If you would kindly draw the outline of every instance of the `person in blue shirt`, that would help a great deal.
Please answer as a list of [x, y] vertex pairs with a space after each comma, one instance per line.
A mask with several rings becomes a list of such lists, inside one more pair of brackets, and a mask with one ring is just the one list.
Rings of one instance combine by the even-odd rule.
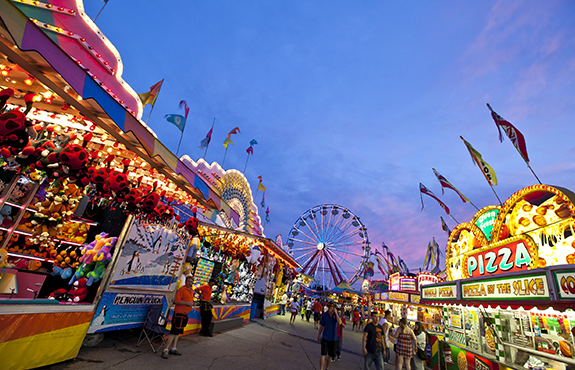
[[[319, 324], [318, 339], [321, 343], [320, 370], [329, 369], [331, 363], [331, 359], [336, 356], [337, 338], [337, 326], [342, 324], [341, 318], [335, 309], [331, 301], [328, 305], [328, 310], [322, 314]], [[326, 363], [326, 355], [328, 356]]]

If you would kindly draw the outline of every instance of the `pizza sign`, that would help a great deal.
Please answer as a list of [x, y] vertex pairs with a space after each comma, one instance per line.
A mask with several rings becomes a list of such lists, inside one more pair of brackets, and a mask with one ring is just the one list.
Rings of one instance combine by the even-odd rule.
[[530, 250], [528, 241], [524, 239], [520, 239], [507, 244], [469, 255], [466, 259], [466, 272], [468, 277], [476, 277], [487, 276], [516, 271], [528, 270], [532, 265], [537, 256]]

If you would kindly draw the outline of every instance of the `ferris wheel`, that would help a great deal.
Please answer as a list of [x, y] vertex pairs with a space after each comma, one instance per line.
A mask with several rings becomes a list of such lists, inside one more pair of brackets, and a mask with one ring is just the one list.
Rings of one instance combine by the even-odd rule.
[[301, 215], [291, 228], [288, 238], [288, 245], [295, 259], [302, 267], [300, 272], [313, 277], [317, 285], [321, 285], [325, 289], [332, 289], [344, 281], [353, 284], [357, 279], [364, 268], [364, 262], [368, 261], [370, 253], [369, 241], [366, 229], [358, 217], [349, 210], [338, 205], [330, 204], [323, 204], [310, 209]]

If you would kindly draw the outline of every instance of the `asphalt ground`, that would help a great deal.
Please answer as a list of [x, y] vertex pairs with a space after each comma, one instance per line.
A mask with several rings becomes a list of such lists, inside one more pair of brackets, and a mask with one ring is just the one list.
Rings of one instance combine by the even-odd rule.
[[[194, 334], [182, 337], [178, 341], [178, 350], [184, 355], [180, 356], [171, 356], [167, 359], [160, 358], [160, 352], [154, 353], [146, 341], [138, 347], [136, 345], [140, 330], [126, 330], [106, 333], [104, 340], [94, 347], [83, 346], [75, 359], [41, 368], [45, 370], [92, 370], [115, 369], [139, 370], [153, 368], [169, 368], [170, 370], [191, 369], [227, 370], [232, 369], [268, 369], [272, 370], [295, 369], [319, 369], [320, 348], [313, 322], [301, 321], [299, 315], [293, 326], [289, 324], [289, 315], [272, 317], [265, 320], [255, 319], [239, 328], [216, 334], [210, 338]], [[341, 361], [332, 362], [330, 369], [363, 369], [363, 358], [361, 352], [362, 333], [352, 331], [350, 323], [344, 330]], [[395, 366], [385, 365], [386, 370], [392, 370]]]

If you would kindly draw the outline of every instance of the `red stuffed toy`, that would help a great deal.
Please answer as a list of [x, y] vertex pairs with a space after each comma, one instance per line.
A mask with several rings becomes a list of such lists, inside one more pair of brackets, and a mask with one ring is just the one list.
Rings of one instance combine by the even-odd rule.
[[69, 292], [70, 297], [69, 301], [77, 302], [81, 302], [82, 301], [86, 298], [88, 291], [87, 284], [86, 286], [87, 281], [86, 278], [80, 278], [80, 279], [74, 282], [73, 287]]

